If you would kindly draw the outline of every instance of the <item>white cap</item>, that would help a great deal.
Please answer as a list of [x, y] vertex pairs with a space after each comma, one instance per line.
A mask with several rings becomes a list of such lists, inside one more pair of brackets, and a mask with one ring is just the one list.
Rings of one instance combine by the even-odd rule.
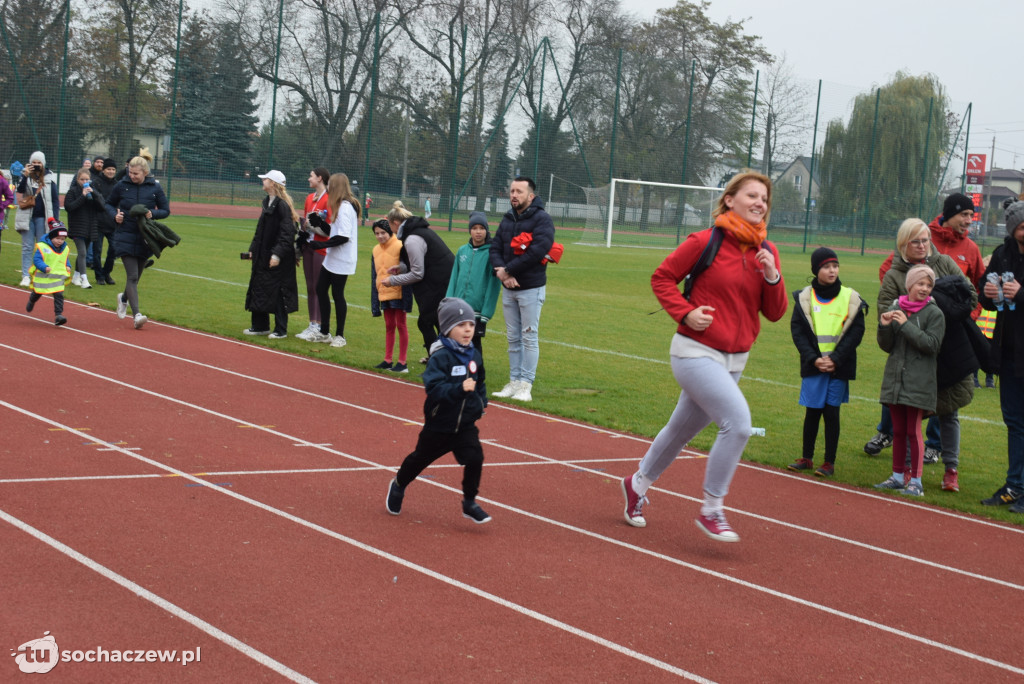
[[275, 169], [269, 171], [265, 174], [258, 175], [260, 179], [267, 178], [285, 187], [286, 183], [286, 178], [284, 174], [280, 171]]

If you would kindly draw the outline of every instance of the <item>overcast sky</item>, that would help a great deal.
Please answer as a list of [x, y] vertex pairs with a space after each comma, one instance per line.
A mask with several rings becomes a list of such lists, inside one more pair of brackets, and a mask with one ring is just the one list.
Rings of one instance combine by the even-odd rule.
[[[1024, 169], [1024, 3], [1020, 0], [977, 0], [972, 3], [937, 0], [913, 3], [906, 0], [862, 0], [854, 4], [815, 0], [711, 0], [710, 15], [715, 22], [745, 19], [746, 33], [760, 36], [766, 49], [775, 56], [784, 53], [797, 78], [851, 86], [854, 93], [885, 84], [900, 69], [916, 75], [932, 72], [946, 88], [954, 110], [961, 116], [972, 102], [970, 152], [990, 154], [995, 136], [995, 168]], [[622, 0], [622, 9], [644, 18], [652, 17], [658, 8], [674, 6], [676, 0]]]

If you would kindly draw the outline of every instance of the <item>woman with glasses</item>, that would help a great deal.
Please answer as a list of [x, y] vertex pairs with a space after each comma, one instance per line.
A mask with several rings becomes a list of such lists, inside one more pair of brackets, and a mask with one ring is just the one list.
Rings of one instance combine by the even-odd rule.
[[[875, 312], [887, 312], [900, 296], [907, 295], [906, 278], [908, 271], [914, 266], [920, 264], [927, 265], [934, 271], [936, 282], [945, 276], [956, 276], [966, 281], [970, 299], [968, 312], [977, 305], [977, 293], [953, 258], [938, 251], [931, 242], [931, 230], [920, 218], [909, 218], [902, 223], [897, 233], [896, 248], [891, 267], [883, 276]], [[943, 478], [942, 489], [954, 492], [959, 491], [958, 476], [960, 432], [957, 411], [973, 399], [973, 384], [968, 374], [963, 380], [939, 388], [937, 411], [943, 454], [946, 471]], [[883, 406], [883, 424], [887, 408]]]

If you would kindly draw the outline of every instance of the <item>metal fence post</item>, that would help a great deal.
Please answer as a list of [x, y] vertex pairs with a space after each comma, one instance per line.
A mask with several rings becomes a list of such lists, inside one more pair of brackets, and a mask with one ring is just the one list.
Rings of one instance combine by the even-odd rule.
[[805, 226], [803, 246], [803, 252], [806, 252], [808, 240], [810, 217], [810, 212], [812, 197], [812, 191], [814, 180], [816, 138], [819, 121], [822, 82], [819, 78], [814, 128], [812, 139], [811, 157], [808, 184], [808, 190], [805, 209]]

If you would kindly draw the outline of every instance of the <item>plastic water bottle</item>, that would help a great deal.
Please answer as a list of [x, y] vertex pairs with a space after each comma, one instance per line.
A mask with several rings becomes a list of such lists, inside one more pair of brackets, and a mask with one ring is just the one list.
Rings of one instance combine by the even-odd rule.
[[[1010, 283], [1014, 281], [1014, 274], [1010, 271], [1002, 273], [1002, 284]], [[1006, 302], [1010, 311], [1015, 311], [1015, 303], [1013, 299], [1011, 299]], [[1002, 299], [1002, 288], [1000, 288], [1001, 294]]]
[[987, 282], [994, 284], [998, 289], [998, 295], [992, 299], [997, 311], [1003, 311], [1004, 297], [1002, 287], [1002, 279], [999, 274], [994, 273], [990, 273], [986, 276]]

